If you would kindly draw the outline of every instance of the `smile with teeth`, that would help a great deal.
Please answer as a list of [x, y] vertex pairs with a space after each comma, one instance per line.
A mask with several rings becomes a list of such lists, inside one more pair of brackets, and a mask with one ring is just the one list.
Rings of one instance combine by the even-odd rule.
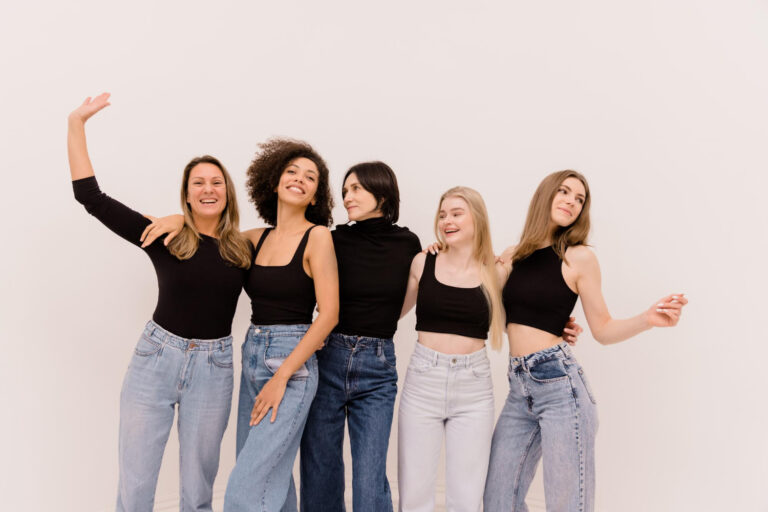
[[218, 201], [215, 199], [202, 199], [200, 202], [203, 204], [214, 204]]
[[451, 234], [453, 234], [459, 231], [459, 229], [445, 229], [444, 232], [446, 235]]
[[304, 194], [305, 192], [300, 188], [296, 186], [288, 186], [287, 189], [292, 191], [296, 193]]

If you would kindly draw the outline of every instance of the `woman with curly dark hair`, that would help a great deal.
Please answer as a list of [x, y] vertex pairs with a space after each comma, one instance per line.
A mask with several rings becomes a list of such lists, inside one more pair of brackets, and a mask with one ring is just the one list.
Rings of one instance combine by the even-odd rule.
[[[338, 320], [338, 276], [332, 237], [327, 227], [331, 222], [332, 198], [329, 186], [329, 172], [323, 159], [305, 142], [287, 139], [272, 139], [260, 145], [260, 150], [247, 172], [247, 190], [259, 214], [272, 227], [252, 229], [243, 233], [254, 243], [255, 251], [244, 287], [251, 299], [252, 311], [251, 322], [242, 351], [242, 371], [239, 400], [237, 438], [237, 461], [228, 482], [224, 507], [226, 512], [250, 510], [274, 511], [296, 509], [296, 495], [292, 480], [292, 470], [309, 409], [318, 386], [318, 367], [314, 352], [320, 348]], [[148, 240], [170, 231], [166, 244], [178, 228], [178, 215], [156, 223]], [[318, 316], [313, 320], [314, 304], [318, 304]], [[270, 421], [262, 421], [270, 410]]]

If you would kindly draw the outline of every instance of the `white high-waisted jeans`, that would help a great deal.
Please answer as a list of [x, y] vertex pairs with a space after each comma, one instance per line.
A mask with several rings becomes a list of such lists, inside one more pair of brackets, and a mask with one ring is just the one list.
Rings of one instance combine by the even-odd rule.
[[403, 512], [430, 512], [434, 510], [436, 477], [443, 438], [446, 444], [446, 509], [450, 512], [457, 511], [477, 512], [481, 508], [489, 458], [494, 420], [494, 406], [490, 366], [485, 349], [466, 355], [445, 354], [434, 351], [417, 343], [407, 371], [399, 408], [398, 433], [398, 466], [399, 510]]

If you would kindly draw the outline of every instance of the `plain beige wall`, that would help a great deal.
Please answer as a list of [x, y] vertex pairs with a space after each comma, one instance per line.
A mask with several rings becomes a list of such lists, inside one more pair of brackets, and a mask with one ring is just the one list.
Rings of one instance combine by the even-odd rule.
[[[163, 214], [176, 211], [180, 171], [189, 158], [207, 151], [221, 158], [237, 180], [244, 228], [260, 224], [243, 190], [244, 170], [260, 141], [277, 134], [310, 140], [329, 161], [336, 201], [345, 169], [361, 160], [385, 159], [397, 172], [402, 192], [402, 221], [428, 243], [437, 197], [457, 183], [477, 188], [488, 202], [497, 252], [517, 240], [531, 193], [544, 174], [570, 166], [587, 174], [593, 191], [593, 244], [602, 265], [605, 297], [614, 316], [635, 315], [666, 293], [684, 291], [692, 300], [678, 329], [650, 331], [616, 347], [601, 347], [585, 332], [576, 350], [596, 392], [601, 421], [597, 449], [597, 510], [611, 512], [737, 510], [768, 510], [764, 489], [768, 468], [765, 380], [765, 235], [768, 92], [768, 7], [756, 1], [554, 2], [239, 2], [133, 2], [114, 6], [94, 1], [20, 3], [0, 7], [2, 147], [4, 157], [2, 283], [0, 381], [3, 413], [0, 488], [4, 510], [105, 511], [113, 507], [117, 473], [118, 392], [133, 346], [154, 306], [157, 284], [148, 258], [90, 218], [73, 199], [66, 165], [65, 116], [86, 96], [110, 90], [114, 104], [87, 124], [91, 153], [103, 190], [140, 211]], [[172, 503], [177, 493], [177, 442], [171, 437], [157, 491], [158, 505]], [[396, 338], [402, 379], [414, 343], [413, 314], [402, 321]], [[234, 462], [234, 422], [229, 422], [216, 489], [221, 492]], [[498, 409], [506, 396], [504, 356], [492, 356]], [[243, 294], [232, 331], [239, 345], [248, 323], [249, 306]], [[530, 492], [531, 503], [541, 503], [543, 490], [538, 480]], [[388, 465], [394, 485], [396, 476], [395, 436]], [[346, 220], [342, 208], [335, 209], [337, 223]]]

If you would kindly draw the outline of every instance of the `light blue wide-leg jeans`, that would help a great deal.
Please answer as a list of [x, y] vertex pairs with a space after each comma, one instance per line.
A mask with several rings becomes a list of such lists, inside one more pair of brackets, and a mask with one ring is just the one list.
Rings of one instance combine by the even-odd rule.
[[528, 512], [525, 498], [539, 461], [543, 458], [546, 511], [551, 512], [590, 512], [594, 510], [595, 469], [594, 458], [594, 445], [598, 422], [594, 397], [581, 367], [573, 356], [569, 347], [564, 343], [521, 357], [511, 357], [509, 364], [509, 394], [495, 429], [484, 498], [484, 512]]
[[225, 497], [224, 512], [258, 511], [263, 512], [297, 511], [297, 501], [292, 471], [309, 410], [318, 386], [318, 365], [314, 355], [289, 379], [275, 422], [270, 423], [271, 411], [255, 426], [248, 425], [255, 398], [302, 338], [310, 325], [280, 325], [250, 326], [243, 348], [243, 368], [238, 408], [237, 461], [229, 479]]
[[198, 340], [178, 337], [150, 320], [139, 340], [123, 383], [120, 406], [119, 457], [119, 478], [117, 512], [152, 512], [158, 475], [165, 446], [177, 406], [180, 449], [180, 511], [185, 512], [211, 512], [212, 489], [218, 469], [221, 442], [229, 417], [233, 389], [232, 336], [213, 340]]

